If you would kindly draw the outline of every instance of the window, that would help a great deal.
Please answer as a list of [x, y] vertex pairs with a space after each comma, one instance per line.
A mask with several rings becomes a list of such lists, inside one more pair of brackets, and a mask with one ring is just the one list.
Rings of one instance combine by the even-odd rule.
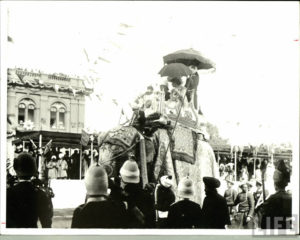
[[65, 106], [61, 103], [57, 102], [52, 105], [50, 111], [50, 127], [53, 129], [65, 129], [66, 122], [65, 120], [66, 110]]
[[35, 122], [35, 108], [36, 110], [35, 104], [31, 99], [27, 98], [21, 100], [18, 106], [18, 124], [22, 126], [24, 126], [24, 125], [25, 122], [30, 123], [33, 127], [33, 123]]

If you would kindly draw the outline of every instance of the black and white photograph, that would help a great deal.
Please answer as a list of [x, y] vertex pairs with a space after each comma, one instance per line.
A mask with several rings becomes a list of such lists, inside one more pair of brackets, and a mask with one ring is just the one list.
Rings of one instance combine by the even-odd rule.
[[299, 2], [291, 2], [149, 1], [1, 1], [1, 209], [0, 214], [1, 234], [6, 235], [236, 235], [268, 236], [299, 234]]

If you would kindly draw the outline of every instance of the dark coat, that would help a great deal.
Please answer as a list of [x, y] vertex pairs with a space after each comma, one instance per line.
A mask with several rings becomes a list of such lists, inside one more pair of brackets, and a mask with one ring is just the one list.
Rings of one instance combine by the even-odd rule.
[[167, 221], [167, 227], [170, 228], [200, 228], [201, 226], [202, 213], [200, 205], [192, 201], [185, 199], [180, 201], [179, 201], [170, 206]]
[[231, 224], [226, 199], [220, 195], [215, 191], [216, 192], [212, 192], [208, 193], [204, 200], [202, 209], [203, 215], [203, 228], [212, 229], [224, 229], [225, 225], [229, 225]]
[[71, 228], [127, 228], [128, 224], [128, 219], [126, 211], [125, 206], [121, 204], [108, 199], [101, 201], [90, 202], [83, 204], [76, 208], [74, 212], [72, 221]]
[[175, 195], [171, 188], [167, 188], [161, 185], [160, 184], [157, 188], [156, 197], [157, 195], [157, 202], [155, 208], [156, 209], [160, 211], [168, 211], [171, 204], [175, 202]]
[[[263, 203], [262, 208], [262, 215], [261, 228], [264, 229], [287, 229], [290, 223], [288, 222], [287, 218], [291, 217], [292, 215], [292, 198], [291, 194], [290, 194], [285, 191], [279, 191], [272, 195]], [[280, 217], [280, 219], [278, 218], [278, 224], [281, 226], [275, 226], [276, 218], [277, 217]]]
[[[199, 82], [199, 76], [197, 72], [196, 74], [187, 79], [185, 87], [187, 88], [187, 98], [189, 102], [190, 102], [192, 98], [192, 94], [193, 94], [194, 100], [193, 104], [196, 110], [198, 110], [197, 90]], [[193, 90], [195, 91], [190, 91]], [[199, 108], [200, 110], [200, 107]]]
[[[138, 228], [154, 228], [155, 226], [155, 218], [154, 201], [154, 197], [147, 191], [137, 184], [129, 184], [127, 185], [126, 185], [123, 192], [122, 193], [122, 201], [127, 203], [128, 207], [128, 211], [131, 217], [131, 219], [130, 223], [132, 223], [131, 227]], [[141, 223], [140, 218], [144, 218], [144, 224], [139, 224]], [[136, 222], [137, 218], [139, 223]], [[135, 223], [137, 223], [136, 227]]]
[[52, 223], [53, 211], [53, 207], [51, 199], [44, 191], [36, 186], [30, 181], [24, 181], [17, 184], [7, 189], [7, 193], [6, 210], [6, 228], [37, 228], [37, 222], [39, 219], [43, 228], [50, 228]]

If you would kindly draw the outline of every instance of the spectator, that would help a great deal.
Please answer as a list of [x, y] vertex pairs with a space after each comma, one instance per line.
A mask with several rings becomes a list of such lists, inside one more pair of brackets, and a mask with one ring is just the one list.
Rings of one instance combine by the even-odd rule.
[[74, 210], [72, 221], [71, 228], [126, 228], [128, 223], [127, 215], [126, 210], [124, 204], [117, 203], [108, 198], [107, 194], [108, 186], [108, 178], [106, 173], [103, 167], [98, 165], [93, 165], [87, 172], [85, 179], [85, 184], [87, 192], [87, 198], [86, 203], [81, 205]]
[[235, 199], [234, 205], [235, 205], [239, 204], [237, 213], [236, 218], [237, 228], [242, 229], [240, 228], [249, 229], [253, 228], [253, 223], [254, 203], [254, 199], [252, 193], [249, 192], [249, 183], [245, 182], [243, 182], [239, 187], [243, 190], [237, 196], [236, 201]]
[[228, 210], [229, 214], [233, 214], [233, 210], [234, 202], [237, 196], [237, 191], [231, 187], [234, 185], [234, 182], [229, 180], [227, 180], [227, 189], [225, 190], [224, 197], [226, 199], [227, 207], [228, 205]]
[[178, 187], [178, 197], [182, 199], [170, 206], [167, 220], [167, 224], [168, 228], [200, 228], [201, 226], [202, 213], [200, 205], [190, 200], [194, 195], [194, 188], [193, 183], [191, 179], [186, 177], [179, 182]]
[[80, 163], [80, 153], [79, 155], [78, 150], [75, 150], [71, 157], [72, 166], [71, 179], [79, 179]]
[[64, 158], [64, 154], [62, 153], [59, 154], [59, 159], [57, 163], [57, 178], [60, 179], [66, 179], [67, 177], [67, 172], [68, 166], [67, 162]]
[[291, 228], [292, 224], [291, 225], [292, 209], [292, 195], [286, 191], [286, 187], [290, 181], [291, 168], [282, 160], [280, 160], [274, 173], [273, 178], [276, 193], [271, 195], [262, 205], [262, 213], [263, 213], [262, 217], [261, 228], [266, 229], [286, 229]]
[[49, 180], [53, 179], [57, 179], [57, 169], [58, 169], [56, 157], [57, 156], [53, 155], [50, 160], [47, 164], [47, 166], [46, 166], [48, 170], [48, 178]]
[[[256, 226], [260, 226], [261, 224], [261, 220], [262, 216], [261, 213], [261, 207], [264, 201], [263, 191], [262, 186], [262, 182], [260, 181], [256, 181], [256, 190], [253, 194], [254, 198], [255, 210], [255, 218]], [[269, 195], [269, 192], [266, 188], [265, 190], [265, 199], [267, 199]]]
[[121, 184], [121, 188], [123, 189], [122, 200], [125, 201], [128, 206], [128, 211], [130, 219], [130, 228], [155, 228], [155, 221], [154, 200], [152, 196], [145, 190], [140, 186], [140, 172], [137, 163], [133, 160], [127, 160], [122, 166], [120, 170]]
[[203, 209], [202, 207], [203, 217], [203, 228], [212, 229], [225, 229], [225, 225], [229, 225], [231, 224], [227, 204], [225, 198], [218, 194], [216, 188], [220, 187], [220, 182], [218, 179], [211, 177], [203, 177], [203, 179], [205, 186], [205, 190], [206, 196], [203, 203]]
[[173, 182], [172, 181], [172, 176], [162, 176], [159, 181], [159, 184], [157, 184], [155, 194], [155, 205], [156, 213], [157, 227], [161, 228], [165, 228], [167, 223], [168, 212], [171, 204], [175, 202], [175, 195], [172, 189]]
[[7, 189], [7, 198], [6, 205], [7, 203], [6, 214], [6, 228], [38, 228], [37, 222], [39, 220], [43, 228], [50, 228], [52, 223], [53, 209], [51, 198], [47, 194], [41, 187], [35, 184], [32, 178], [36, 177], [38, 173], [35, 161], [31, 155], [27, 153], [22, 153], [14, 160], [14, 168], [17, 174], [18, 182]]

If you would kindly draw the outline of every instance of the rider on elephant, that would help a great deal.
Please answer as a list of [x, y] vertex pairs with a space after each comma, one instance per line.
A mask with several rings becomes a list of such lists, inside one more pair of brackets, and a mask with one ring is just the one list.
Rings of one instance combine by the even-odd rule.
[[[197, 114], [189, 105], [185, 106], [186, 99], [184, 81], [175, 82], [174, 86], [170, 99], [166, 101], [162, 92], [151, 92], [152, 98], [147, 95], [147, 101], [141, 100], [135, 108], [135, 115], [132, 120], [130, 126], [121, 126], [108, 132], [107, 135], [100, 137], [100, 157], [99, 161], [103, 164], [108, 164], [115, 170], [114, 176], [118, 176], [118, 171], [126, 159], [128, 152], [132, 152], [135, 156], [139, 155], [139, 148], [134, 148], [138, 143], [139, 139], [144, 138], [145, 142], [147, 168], [148, 178], [149, 182], [157, 183], [160, 176], [167, 175], [172, 176], [173, 184], [175, 190], [180, 179], [189, 175], [195, 183], [195, 201], [202, 205], [204, 197], [204, 184], [202, 180], [204, 176], [218, 177], [218, 169], [213, 150], [206, 140], [208, 140], [207, 133], [197, 126]], [[141, 160], [137, 157], [139, 166], [141, 168]], [[192, 128], [185, 124], [192, 122]], [[112, 159], [109, 163], [104, 159]], [[173, 109], [173, 102], [175, 107]]]

